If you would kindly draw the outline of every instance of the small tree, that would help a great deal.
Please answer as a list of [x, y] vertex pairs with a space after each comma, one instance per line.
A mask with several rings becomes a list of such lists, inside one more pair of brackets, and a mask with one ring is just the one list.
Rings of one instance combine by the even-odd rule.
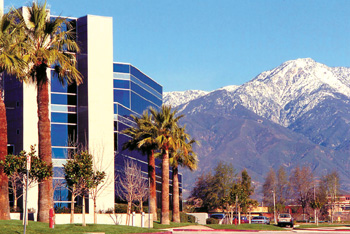
[[340, 185], [339, 183], [340, 179], [339, 178], [339, 174], [335, 171], [332, 172], [327, 174], [323, 176], [322, 177], [320, 183], [320, 189], [323, 194], [321, 195], [321, 199], [324, 203], [328, 203], [328, 207], [329, 207], [331, 211], [330, 213], [331, 219], [332, 224], [334, 220], [335, 205], [337, 201], [339, 198], [339, 189]]
[[130, 160], [126, 160], [125, 163], [124, 170], [117, 175], [117, 192], [123, 200], [127, 201], [127, 213], [128, 217], [127, 222], [127, 226], [129, 223], [129, 219], [132, 207], [133, 201], [139, 201], [142, 205], [142, 202], [148, 193], [146, 180], [142, 176], [141, 170], [134, 161]]
[[311, 200], [310, 205], [310, 206], [315, 212], [315, 222], [318, 227], [318, 215], [320, 210], [323, 206], [324, 204], [321, 202], [320, 201], [318, 197], [315, 197], [315, 198]]
[[17, 201], [23, 194], [24, 193], [18, 194], [18, 191], [22, 188], [26, 186], [26, 164], [27, 156], [31, 156], [31, 167], [29, 173], [28, 183], [28, 187], [40, 182], [45, 179], [52, 176], [52, 164], [48, 165], [36, 155], [35, 146], [30, 146], [30, 152], [28, 153], [25, 151], [21, 151], [19, 155], [7, 155], [5, 159], [0, 161], [0, 165], [4, 167], [4, 171], [7, 175], [11, 184], [10, 190], [13, 194], [14, 198], [14, 207], [13, 207], [16, 212], [17, 208]]
[[309, 204], [310, 201], [312, 197], [313, 192], [312, 192], [314, 185], [313, 174], [310, 167], [303, 166], [300, 170], [300, 167], [296, 167], [291, 173], [290, 178], [290, 187], [292, 198], [302, 207], [303, 211], [303, 218], [305, 221], [305, 210]]
[[102, 172], [100, 171], [94, 170], [92, 176], [92, 186], [90, 190], [89, 189], [89, 194], [90, 194], [94, 204], [94, 222], [96, 225], [97, 221], [97, 199], [100, 193], [103, 189], [105, 184], [104, 181], [106, 177], [106, 174], [103, 170]]
[[105, 176], [105, 172], [94, 171], [93, 166], [92, 155], [87, 152], [89, 151], [82, 151], [73, 155], [71, 159], [67, 161], [67, 162], [64, 166], [65, 177], [67, 185], [70, 189], [72, 191], [71, 208], [71, 221], [74, 220], [74, 202], [75, 196], [79, 195], [82, 196], [83, 207], [82, 210], [82, 225], [86, 227], [85, 218], [85, 197], [89, 190], [94, 188], [102, 182]]

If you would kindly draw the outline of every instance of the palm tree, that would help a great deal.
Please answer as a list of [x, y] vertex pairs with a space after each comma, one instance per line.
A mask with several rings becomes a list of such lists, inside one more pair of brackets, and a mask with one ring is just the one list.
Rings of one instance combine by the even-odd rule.
[[124, 130], [123, 133], [128, 135], [132, 137], [132, 139], [124, 144], [123, 149], [136, 150], [140, 151], [148, 156], [148, 176], [150, 183], [150, 201], [149, 208], [154, 220], [157, 220], [157, 210], [156, 191], [155, 156], [155, 150], [159, 149], [155, 141], [155, 136], [156, 130], [153, 126], [153, 122], [151, 117], [148, 112], [149, 111], [144, 111], [141, 117], [137, 117], [132, 115], [131, 116], [136, 124], [136, 126]]
[[169, 150], [173, 149], [175, 144], [174, 140], [173, 135], [178, 123], [179, 119], [183, 117], [183, 115], [176, 116], [177, 111], [172, 111], [170, 106], [163, 105], [160, 111], [150, 108], [150, 111], [154, 121], [154, 125], [157, 130], [157, 134], [156, 141], [158, 145], [159, 149], [161, 149], [162, 157], [162, 188], [161, 224], [170, 224], [169, 215]]
[[197, 167], [198, 160], [196, 155], [193, 151], [192, 146], [193, 144], [198, 143], [193, 139], [191, 139], [189, 134], [185, 132], [185, 126], [182, 128], [177, 128], [175, 131], [175, 148], [171, 151], [170, 156], [170, 164], [172, 167], [173, 175], [172, 173], [173, 187], [173, 222], [180, 223], [179, 187], [178, 168], [179, 166], [186, 167], [192, 171], [196, 169]]
[[[34, 1], [31, 6], [27, 8], [23, 8], [23, 11], [28, 11], [24, 14], [18, 10], [14, 10], [18, 21], [22, 25], [27, 37], [26, 41], [27, 45], [26, 55], [29, 56], [28, 61], [27, 74], [30, 81], [36, 85], [37, 89], [38, 121], [39, 157], [48, 164], [52, 164], [51, 145], [51, 135], [49, 113], [49, 82], [47, 74], [47, 70], [52, 68], [54, 77], [59, 79], [62, 84], [66, 82], [69, 84], [75, 82], [78, 84], [82, 81], [82, 77], [76, 67], [76, 60], [75, 53], [79, 51], [72, 28], [66, 19], [58, 17], [50, 20], [49, 13], [46, 7], [46, 3], [40, 4]], [[39, 184], [38, 213], [38, 221], [43, 222], [49, 222], [49, 211], [53, 206], [53, 190], [52, 177], [46, 179]], [[67, 30], [63, 29], [67, 26]]]
[[[12, 17], [8, 14], [0, 16], [0, 160], [4, 160], [7, 153], [7, 128], [6, 111], [3, 94], [3, 88], [1, 84], [4, 78], [2, 74], [6, 71], [7, 75], [8, 74], [14, 75], [20, 78], [25, 64], [20, 55], [22, 44], [24, 38], [20, 28], [15, 25]], [[9, 220], [10, 218], [9, 196], [8, 185], [8, 178], [4, 172], [3, 167], [0, 167], [0, 220]]]

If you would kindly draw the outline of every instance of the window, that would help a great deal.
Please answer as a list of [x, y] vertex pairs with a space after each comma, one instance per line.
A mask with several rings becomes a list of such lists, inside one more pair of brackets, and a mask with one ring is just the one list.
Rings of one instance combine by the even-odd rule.
[[53, 124], [52, 124], [51, 125], [51, 136], [52, 146], [69, 146], [69, 143], [76, 142], [77, 129], [76, 125]]
[[76, 123], [77, 121], [77, 115], [72, 113], [61, 113], [51, 112], [51, 122], [66, 123]]
[[114, 90], [114, 102], [117, 102], [125, 106], [126, 107], [130, 108], [130, 91], [124, 90]]
[[58, 94], [52, 93], [51, 96], [51, 102], [52, 104], [69, 105], [76, 105], [77, 101], [76, 100], [76, 95]]

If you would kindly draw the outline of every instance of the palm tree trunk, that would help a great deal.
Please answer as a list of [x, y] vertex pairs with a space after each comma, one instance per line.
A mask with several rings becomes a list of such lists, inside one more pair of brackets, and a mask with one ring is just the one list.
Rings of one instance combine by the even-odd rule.
[[[2, 166], [0, 166], [0, 220], [9, 220], [10, 218], [9, 194], [8, 183], [8, 178]], [[5, 105], [4, 101], [2, 97], [2, 90], [0, 86], [0, 160], [5, 160], [5, 156], [7, 155], [7, 127], [6, 112]]]
[[156, 189], [156, 181], [155, 164], [154, 149], [153, 151], [152, 149], [151, 154], [148, 155], [148, 175], [150, 183], [150, 202], [149, 206], [150, 212], [153, 216], [153, 220], [156, 221], [157, 219], [157, 208]]
[[173, 201], [173, 222], [178, 223], [180, 223], [180, 217], [179, 194], [179, 184], [178, 171], [178, 167], [174, 165], [173, 170], [172, 178], [173, 182], [173, 191], [172, 195]]
[[169, 153], [168, 148], [167, 146], [163, 153], [162, 158], [162, 198], [161, 217], [161, 224], [165, 224], [168, 225], [170, 224], [169, 215]]
[[[39, 158], [45, 161], [49, 166], [52, 162], [51, 147], [51, 136], [49, 114], [49, 101], [48, 82], [46, 82], [37, 85], [37, 94], [38, 116], [38, 126], [39, 154]], [[38, 222], [49, 222], [49, 212], [50, 208], [53, 208], [53, 188], [52, 177], [49, 178], [39, 183], [38, 213]]]

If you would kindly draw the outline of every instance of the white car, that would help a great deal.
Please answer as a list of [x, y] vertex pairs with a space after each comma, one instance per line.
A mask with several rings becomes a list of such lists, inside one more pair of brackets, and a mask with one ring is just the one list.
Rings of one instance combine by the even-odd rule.
[[286, 213], [282, 213], [278, 215], [278, 220], [277, 218], [278, 226], [288, 226], [293, 227], [293, 219], [291, 215], [292, 214]]
[[252, 218], [251, 223], [254, 224], [270, 224], [270, 219], [264, 216], [256, 216]]

